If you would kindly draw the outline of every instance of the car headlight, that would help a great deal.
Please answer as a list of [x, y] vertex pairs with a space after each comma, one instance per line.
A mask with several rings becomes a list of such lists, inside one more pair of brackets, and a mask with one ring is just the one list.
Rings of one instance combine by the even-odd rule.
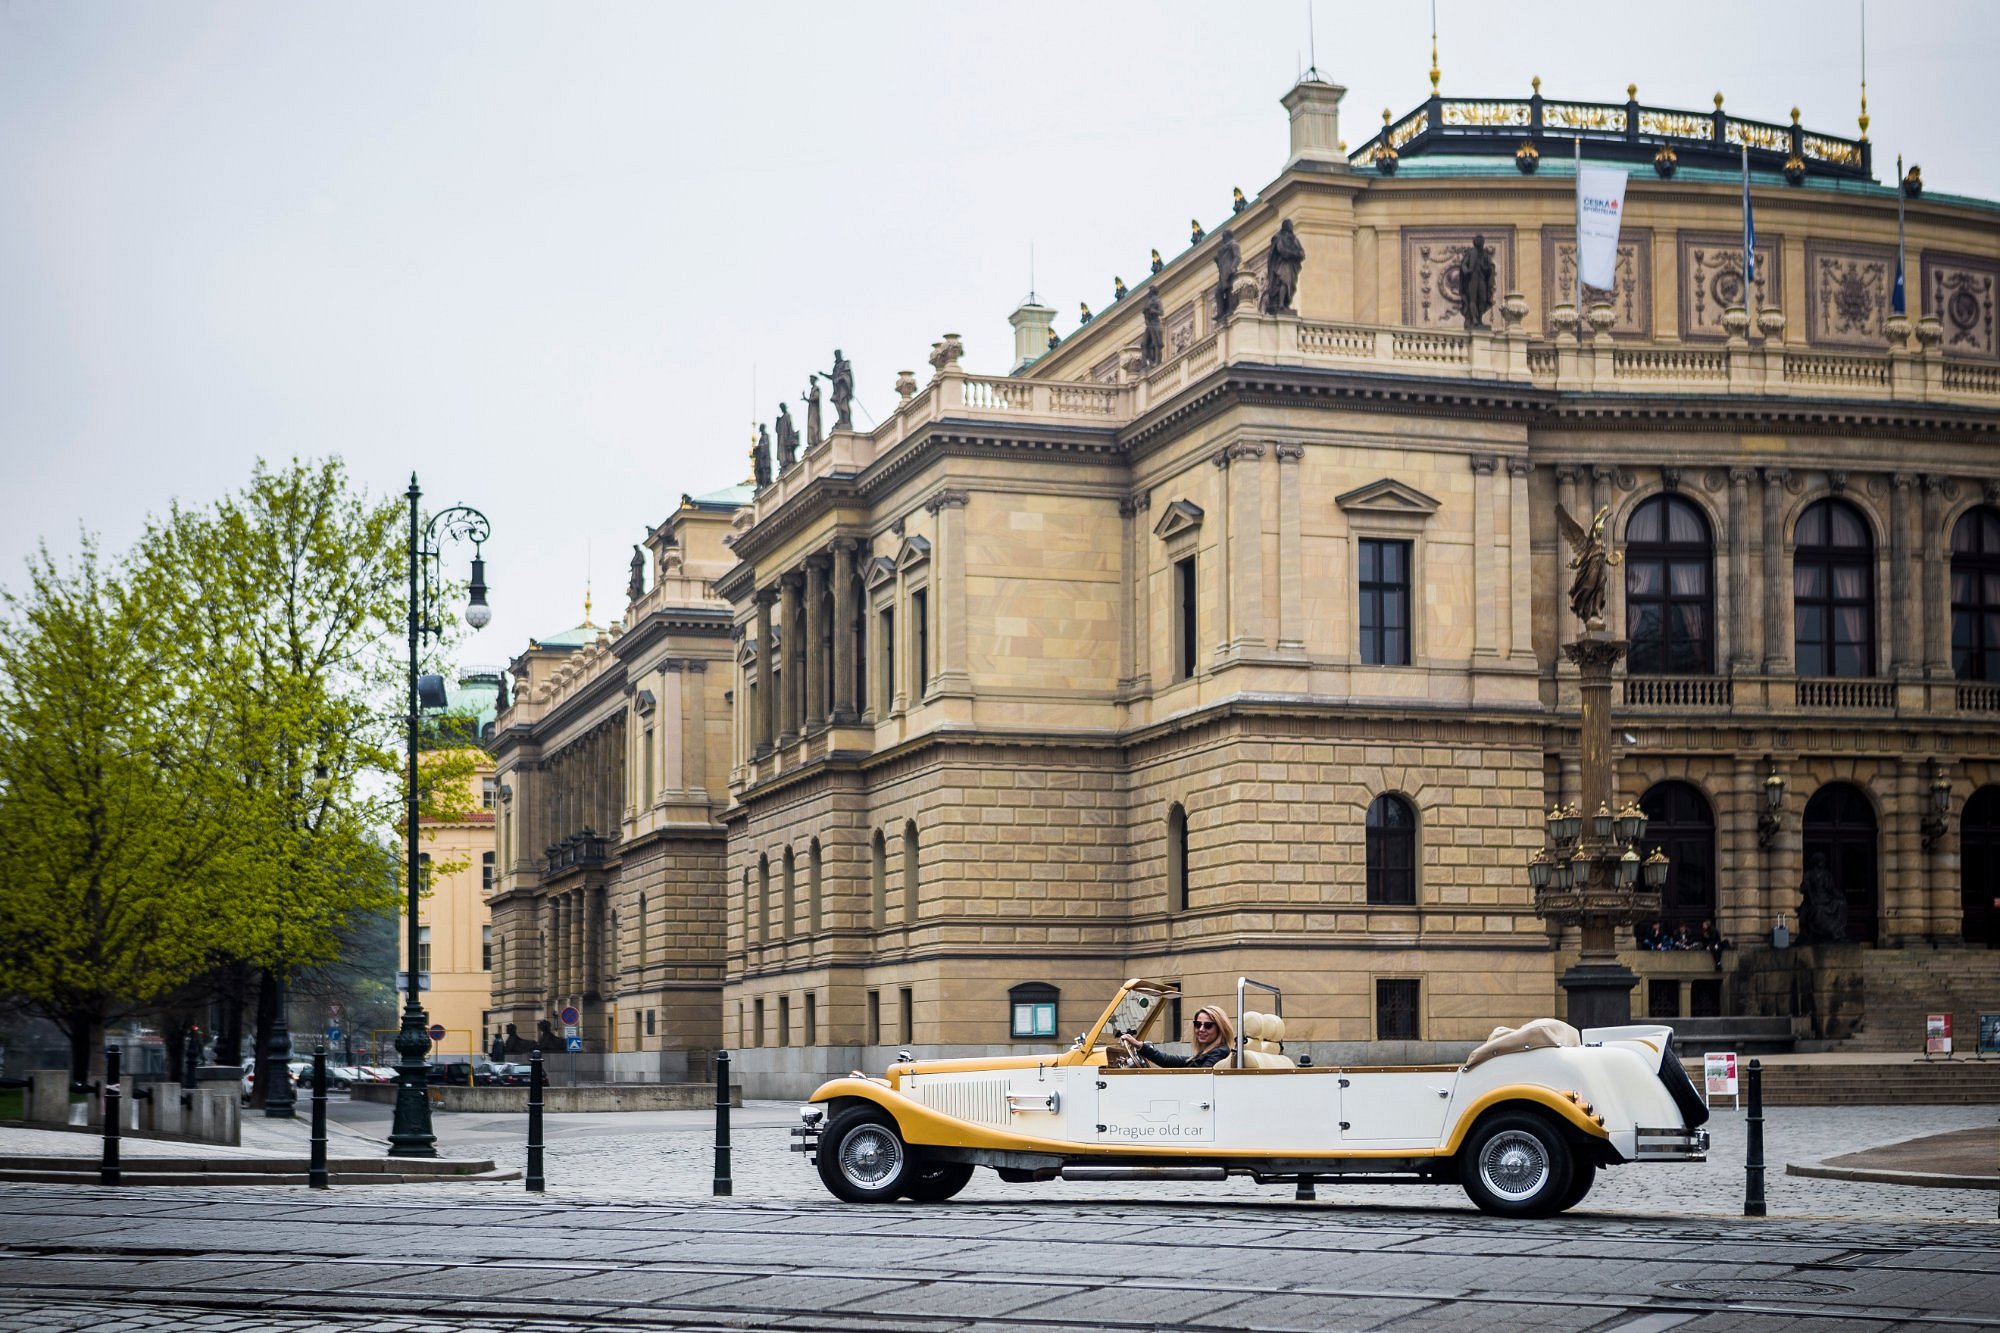
[[809, 1105], [801, 1108], [800, 1113], [801, 1120], [807, 1127], [816, 1127], [824, 1120], [825, 1112], [823, 1107]]

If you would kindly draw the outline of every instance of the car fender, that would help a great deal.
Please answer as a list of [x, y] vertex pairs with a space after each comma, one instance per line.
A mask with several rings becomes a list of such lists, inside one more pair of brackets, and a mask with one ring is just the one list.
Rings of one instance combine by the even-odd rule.
[[1444, 1146], [1448, 1153], [1456, 1153], [1474, 1126], [1487, 1113], [1509, 1105], [1526, 1104], [1550, 1113], [1578, 1132], [1594, 1139], [1609, 1139], [1610, 1133], [1601, 1117], [1586, 1113], [1580, 1104], [1550, 1088], [1535, 1084], [1516, 1083], [1497, 1086], [1482, 1093], [1458, 1112]]

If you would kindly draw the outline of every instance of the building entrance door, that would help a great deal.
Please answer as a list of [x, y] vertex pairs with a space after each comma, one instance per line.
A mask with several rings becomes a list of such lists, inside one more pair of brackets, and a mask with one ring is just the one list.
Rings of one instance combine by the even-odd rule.
[[1980, 788], [1966, 801], [1961, 820], [1961, 885], [1963, 916], [1963, 939], [1969, 944], [2000, 948], [2000, 786], [1990, 785]]
[[1879, 900], [1877, 882], [1877, 825], [1871, 804], [1859, 789], [1847, 783], [1831, 783], [1819, 789], [1807, 803], [1803, 820], [1804, 865], [1813, 866], [1815, 854], [1824, 854], [1827, 866], [1847, 903], [1849, 941], [1873, 944], [1878, 941]]

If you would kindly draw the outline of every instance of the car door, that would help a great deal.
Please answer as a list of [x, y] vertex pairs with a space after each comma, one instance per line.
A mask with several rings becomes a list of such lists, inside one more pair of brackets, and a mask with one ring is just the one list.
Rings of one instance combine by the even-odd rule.
[[1436, 1147], [1441, 1143], [1457, 1071], [1450, 1066], [1431, 1069], [1368, 1070], [1343, 1072], [1340, 1082], [1341, 1134], [1343, 1143], [1378, 1149]]
[[1136, 1069], [1102, 1069], [1097, 1072], [1096, 1140], [1099, 1144], [1169, 1148], [1210, 1146], [1215, 1142], [1214, 1073], [1208, 1069]]

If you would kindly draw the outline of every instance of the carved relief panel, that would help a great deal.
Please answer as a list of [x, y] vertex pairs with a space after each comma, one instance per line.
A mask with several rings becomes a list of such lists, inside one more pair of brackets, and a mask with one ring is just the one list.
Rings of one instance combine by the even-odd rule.
[[1678, 235], [1679, 323], [1680, 337], [1691, 340], [1720, 340], [1726, 337], [1722, 315], [1729, 306], [1745, 305], [1753, 319], [1760, 308], [1782, 307], [1781, 235], [1759, 233], [1756, 244], [1756, 278], [1753, 292], [1745, 292], [1741, 233], [1708, 234], [1683, 232]]
[[1910, 314], [1937, 317], [1942, 325], [1941, 349], [1946, 356], [1992, 360], [2000, 356], [2000, 339], [1996, 339], [1995, 314], [1996, 281], [2000, 281], [2000, 265], [1971, 257], [1925, 252], [1922, 261], [1922, 310]]
[[1115, 353], [1097, 363], [1088, 373], [1088, 378], [1095, 383], [1108, 384], [1115, 382], [1117, 378], [1119, 365], [1119, 356]]
[[1463, 331], [1464, 323], [1457, 276], [1459, 261], [1476, 234], [1482, 236], [1494, 259], [1496, 299], [1515, 288], [1514, 229], [1510, 226], [1483, 228], [1406, 228], [1401, 231], [1402, 255], [1401, 321], [1408, 326]]
[[1163, 320], [1163, 330], [1165, 345], [1165, 356], [1170, 359], [1184, 353], [1196, 341], [1196, 311], [1194, 303], [1189, 302], [1176, 309]]
[[1809, 343], [1820, 346], [1865, 348], [1879, 353], [1887, 343], [1885, 324], [1893, 287], [1895, 254], [1891, 248], [1807, 239], [1806, 245], [1807, 307], [1807, 333]]
[[[1615, 318], [1610, 331], [1615, 336], [1651, 337], [1652, 333], [1651, 233], [1643, 230], [1628, 230], [1621, 233], [1614, 272], [1615, 286], [1609, 291], [1586, 286], [1584, 292], [1585, 307], [1608, 300]], [[1574, 228], [1545, 228], [1542, 233], [1543, 311], [1574, 300], [1576, 276], [1576, 249]]]

